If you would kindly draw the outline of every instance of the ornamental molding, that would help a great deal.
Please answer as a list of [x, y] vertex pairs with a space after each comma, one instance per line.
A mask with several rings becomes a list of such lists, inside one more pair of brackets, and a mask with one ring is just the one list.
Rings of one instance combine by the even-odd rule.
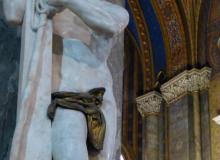
[[197, 69], [195, 68], [191, 70], [186, 70], [170, 80], [166, 83], [162, 85], [160, 89], [163, 97], [168, 104], [172, 103], [179, 99], [184, 95], [190, 92], [195, 92], [199, 91], [206, 90], [209, 88], [210, 79], [211, 75], [211, 69], [207, 67], [205, 67], [201, 69]]
[[[148, 77], [145, 81], [146, 84], [151, 84], [152, 82], [152, 66], [151, 56], [152, 54], [152, 50], [150, 42], [150, 38], [147, 25], [145, 21], [145, 17], [142, 11], [139, 1], [135, 0], [127, 0], [128, 4], [131, 10], [130, 10], [132, 15], [134, 16], [134, 20], [138, 30], [138, 36], [140, 40], [141, 44], [141, 52], [143, 52], [144, 64], [147, 71], [145, 77]], [[146, 88], [148, 90], [150, 89], [150, 85], [147, 85]]]
[[159, 114], [160, 112], [163, 99], [161, 94], [155, 91], [151, 91], [153, 92], [150, 92], [144, 95], [137, 98], [136, 98], [138, 110], [141, 114], [143, 118], [144, 117], [145, 117], [152, 114]]

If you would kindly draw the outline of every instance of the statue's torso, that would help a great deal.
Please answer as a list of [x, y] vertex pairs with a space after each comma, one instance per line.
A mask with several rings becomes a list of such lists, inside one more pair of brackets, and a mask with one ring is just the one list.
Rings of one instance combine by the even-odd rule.
[[78, 92], [87, 91], [93, 88], [102, 87], [106, 88], [111, 87], [112, 83], [112, 78], [108, 68], [106, 62], [100, 62], [90, 50], [84, 43], [78, 40], [72, 39], [63, 39], [63, 53], [53, 53], [53, 91], [71, 91]]
[[[103, 151], [99, 154], [95, 156], [90, 155], [90, 159], [95, 160], [110, 160], [113, 155], [112, 152], [115, 146], [115, 141], [110, 137], [115, 137], [116, 129], [116, 106], [112, 90], [112, 78], [106, 62], [100, 62], [95, 56], [89, 48], [82, 42], [78, 40], [63, 39], [63, 53], [53, 53], [53, 71], [52, 75], [53, 87], [53, 91], [51, 92], [58, 91], [87, 92], [88, 90], [99, 87], [104, 87], [106, 91], [101, 109], [105, 117], [107, 129]], [[79, 137], [87, 133], [85, 126], [79, 125], [76, 129], [76, 122], [85, 122], [85, 118], [81, 116], [78, 111], [71, 110], [67, 110], [60, 108], [58, 108], [53, 124], [53, 138], [58, 139], [64, 135], [67, 140], [72, 140], [74, 144], [81, 143], [77, 141], [82, 141], [86, 139], [86, 138]], [[57, 133], [57, 130], [65, 130], [71, 126], [76, 130], [72, 132], [71, 131], [71, 135], [66, 135], [66, 133]], [[65, 156], [65, 153], [60, 152], [60, 143], [54, 143], [53, 145], [55, 149], [59, 150], [59, 156]], [[85, 156], [86, 150], [84, 153], [80, 154]], [[80, 132], [78, 136], [74, 134]], [[111, 133], [108, 129], [111, 128]], [[64, 144], [69, 144], [69, 141]], [[70, 123], [66, 123], [67, 120]]]

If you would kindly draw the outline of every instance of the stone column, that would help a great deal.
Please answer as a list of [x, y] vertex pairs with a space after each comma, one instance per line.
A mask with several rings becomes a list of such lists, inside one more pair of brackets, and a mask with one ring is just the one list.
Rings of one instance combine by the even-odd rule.
[[166, 109], [165, 118], [166, 116], [165, 122], [166, 126], [165, 131], [166, 138], [165, 139], [166, 144], [165, 145], [165, 150], [166, 160], [176, 160], [174, 159], [183, 160], [189, 160], [189, 135], [188, 127], [189, 129], [188, 107], [190, 99], [187, 95], [188, 89], [188, 71], [184, 71], [161, 86], [160, 90], [163, 97], [166, 102], [165, 107], [166, 105], [165, 111]]
[[[172, 113], [172, 107], [177, 107], [173, 113], [177, 112], [177, 115], [170, 115], [171, 117], [172, 125], [181, 128], [181, 126], [177, 123], [181, 123], [183, 127], [185, 125], [189, 130], [184, 137], [182, 132], [174, 133], [171, 129], [169, 131], [175, 139], [182, 137], [183, 139], [176, 144], [176, 146], [183, 146], [175, 149], [174, 145], [169, 147], [169, 151], [170, 159], [176, 159], [177, 157], [176, 151], [180, 153], [180, 154], [184, 152], [185, 159], [189, 159], [198, 160], [207, 159], [207, 156], [203, 156], [202, 152], [210, 152], [202, 148], [203, 143], [202, 141], [202, 137], [206, 137], [208, 138], [207, 134], [209, 134], [208, 129], [203, 131], [204, 125], [209, 124], [209, 121], [202, 123], [200, 118], [202, 117], [206, 118], [203, 112], [201, 111], [208, 110], [208, 106], [202, 103], [204, 102], [200, 100], [200, 92], [208, 90], [211, 73], [211, 69], [205, 66], [202, 70], [197, 69], [187, 70], [172, 79], [161, 87], [161, 92], [168, 105], [166, 105], [170, 107], [170, 113]], [[178, 114], [182, 114], [181, 112], [185, 111], [187, 107], [182, 111], [181, 110], [184, 106], [188, 106], [188, 117], [186, 117], [186, 113], [183, 117], [182, 115], [183, 119], [178, 118]], [[189, 144], [190, 146], [186, 152], [187, 148], [183, 147], [184, 143], [185, 145]], [[178, 122], [172, 121], [174, 119], [178, 119], [183, 120]], [[188, 125], [184, 122], [188, 121]], [[191, 139], [188, 141], [185, 139]], [[204, 142], [207, 140], [203, 140]]]
[[189, 70], [188, 82], [189, 81], [188, 91], [191, 92], [193, 100], [193, 120], [194, 136], [193, 134], [194, 140], [194, 151], [195, 151], [194, 155], [194, 159], [197, 160], [202, 160], [202, 143], [201, 138], [202, 140], [202, 136], [201, 129], [202, 131], [201, 119], [202, 115], [201, 111], [202, 107], [202, 104], [200, 104], [200, 91], [207, 90], [209, 85], [209, 81], [211, 74], [211, 72], [209, 68], [204, 68], [200, 70], [194, 69], [193, 68], [190, 72]]
[[142, 116], [143, 120], [143, 160], [159, 160], [161, 154], [160, 153], [160, 145], [161, 143], [162, 146], [163, 142], [160, 143], [160, 118], [161, 108], [163, 99], [161, 95], [157, 92], [154, 91], [147, 94], [137, 98], [138, 109]]

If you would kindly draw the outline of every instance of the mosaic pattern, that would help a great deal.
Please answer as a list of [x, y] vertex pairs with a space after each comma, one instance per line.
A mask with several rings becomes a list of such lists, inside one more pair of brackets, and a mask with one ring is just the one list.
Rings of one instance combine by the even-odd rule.
[[141, 52], [140, 53], [141, 58], [144, 71], [145, 83], [149, 85], [144, 85], [145, 89], [146, 90], [150, 90], [150, 86], [152, 85], [153, 78], [153, 73], [152, 69], [153, 65], [152, 60], [151, 54], [152, 55], [151, 47], [151, 43], [149, 37], [148, 28], [145, 22], [145, 18], [140, 7], [140, 4], [135, 0], [129, 0], [128, 2], [128, 6], [130, 6], [130, 11], [133, 13], [130, 13], [134, 16], [135, 24], [136, 22], [139, 37], [139, 41], [141, 45], [140, 48]]
[[155, 0], [157, 1], [152, 0], [152, 2], [157, 13], [158, 18], [160, 21], [161, 26], [167, 26], [165, 27], [161, 27], [163, 31], [164, 36], [164, 40], [166, 44], [166, 51], [167, 69], [167, 73], [169, 77], [170, 77], [177, 73], [185, 68], [188, 62], [187, 61], [187, 56], [186, 43], [185, 34], [182, 21], [175, 1], [169, 0]]

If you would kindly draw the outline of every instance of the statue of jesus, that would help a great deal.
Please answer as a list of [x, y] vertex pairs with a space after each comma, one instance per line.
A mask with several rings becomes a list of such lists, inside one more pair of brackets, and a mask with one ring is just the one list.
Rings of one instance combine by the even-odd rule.
[[[128, 14], [126, 10], [119, 6], [104, 0], [3, 0], [4, 11], [6, 19], [11, 25], [22, 25], [22, 43], [20, 71], [17, 122], [11, 151], [10, 160], [97, 160], [114, 160], [117, 126], [117, 110], [112, 86], [113, 84], [111, 74], [107, 65], [107, 60], [113, 46], [113, 40], [115, 36], [122, 32], [128, 23]], [[106, 129], [102, 150], [97, 154], [90, 154], [87, 146], [89, 119], [97, 119], [90, 114], [92, 111], [80, 107], [91, 106], [99, 110], [95, 105], [101, 104], [99, 113], [104, 116]], [[67, 14], [62, 14], [62, 12], [71, 12], [78, 16], [90, 29], [92, 33], [91, 44], [87, 44], [66, 33], [74, 32], [74, 28], [63, 27], [52, 25], [61, 19], [66, 19], [65, 24], [72, 23], [72, 17]], [[54, 31], [62, 37], [62, 52], [57, 52], [52, 54], [52, 32]], [[48, 117], [48, 105], [53, 106], [53, 100], [51, 103], [51, 94], [57, 98], [55, 109], [55, 113], [52, 117], [52, 122]], [[62, 15], [58, 18], [50, 19], [57, 13]], [[77, 109], [71, 109], [71, 103], [72, 107]]]

